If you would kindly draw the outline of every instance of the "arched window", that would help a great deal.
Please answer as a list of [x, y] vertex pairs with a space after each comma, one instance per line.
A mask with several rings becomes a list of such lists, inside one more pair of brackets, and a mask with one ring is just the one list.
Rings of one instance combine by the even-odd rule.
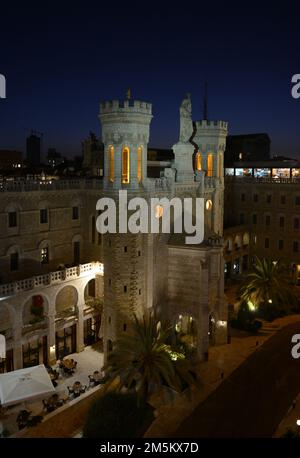
[[221, 153], [219, 153], [218, 158], [218, 177], [221, 178], [222, 178], [223, 174], [223, 154]]
[[212, 154], [208, 154], [207, 157], [207, 175], [208, 177], [212, 177], [213, 175], [213, 156]]
[[130, 152], [128, 147], [124, 147], [122, 153], [122, 183], [129, 183], [130, 169]]
[[137, 151], [137, 176], [138, 182], [141, 182], [142, 178], [142, 147], [140, 146]]
[[200, 152], [199, 151], [196, 155], [195, 162], [195, 168], [197, 171], [201, 171], [202, 169], [202, 156]]
[[111, 146], [109, 148], [109, 178], [110, 182], [113, 182], [114, 180], [114, 148], [115, 147]]

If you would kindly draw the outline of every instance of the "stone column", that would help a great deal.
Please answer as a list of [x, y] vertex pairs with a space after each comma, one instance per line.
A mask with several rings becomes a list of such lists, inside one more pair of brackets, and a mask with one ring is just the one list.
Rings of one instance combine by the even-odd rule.
[[76, 330], [76, 352], [80, 352], [84, 350], [84, 320], [83, 305], [79, 306], [78, 307], [77, 315]]
[[20, 369], [23, 368], [23, 361], [22, 340], [22, 327], [21, 323], [16, 323], [14, 324], [13, 331], [13, 356], [14, 370]]
[[56, 346], [55, 325], [55, 312], [51, 312], [53, 313], [48, 314], [48, 338], [47, 336], [48, 343], [47, 341], [48, 347], [48, 364], [51, 365], [55, 364], [56, 360], [56, 349], [55, 344]]

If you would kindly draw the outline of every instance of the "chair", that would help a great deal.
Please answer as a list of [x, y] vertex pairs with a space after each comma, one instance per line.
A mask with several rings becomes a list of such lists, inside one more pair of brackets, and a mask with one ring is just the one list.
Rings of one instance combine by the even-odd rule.
[[42, 401], [43, 405], [43, 409], [47, 410], [48, 406], [48, 404], [47, 400], [43, 399]]
[[73, 395], [74, 394], [74, 390], [68, 386], [67, 387], [69, 395]]
[[96, 384], [95, 380], [92, 375], [88, 375], [89, 381], [89, 386], [94, 385]]

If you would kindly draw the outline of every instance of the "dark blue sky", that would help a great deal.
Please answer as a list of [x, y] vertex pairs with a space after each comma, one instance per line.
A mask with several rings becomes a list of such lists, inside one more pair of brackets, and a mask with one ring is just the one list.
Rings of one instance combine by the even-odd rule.
[[92, 130], [99, 134], [98, 108], [100, 100], [124, 97], [127, 88], [131, 86], [134, 98], [152, 102], [154, 116], [151, 127], [150, 145], [170, 147], [178, 140], [179, 118], [179, 105], [186, 92], [192, 92], [193, 119], [201, 118], [204, 80], [209, 80], [209, 118], [228, 120], [231, 133], [268, 132], [272, 140], [272, 153], [300, 156], [300, 101], [291, 98], [291, 76], [300, 72], [299, 32], [300, 14], [287, 3], [265, 7], [251, 2], [240, 2], [240, 9], [229, 2], [163, 2], [104, 2], [112, 6], [104, 6], [102, 1], [73, 3], [71, 8], [64, 4], [52, 2], [48, 6], [41, 2], [37, 5], [25, 1], [23, 6], [1, 6], [0, 51], [0, 72], [7, 77], [7, 100], [0, 99], [0, 148], [25, 149], [25, 138], [31, 128], [44, 133], [44, 150], [52, 145], [65, 154], [80, 153], [80, 141]]

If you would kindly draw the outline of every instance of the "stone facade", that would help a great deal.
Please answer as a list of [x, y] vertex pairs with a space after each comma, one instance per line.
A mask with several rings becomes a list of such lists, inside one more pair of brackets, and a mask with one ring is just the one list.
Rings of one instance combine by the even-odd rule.
[[[184, 332], [193, 334], [193, 344], [200, 359], [207, 358], [209, 344], [225, 343], [227, 339], [227, 305], [224, 293], [223, 226], [223, 203], [224, 185], [222, 169], [228, 123], [203, 121], [192, 124], [190, 98], [181, 107], [180, 113], [184, 118], [179, 141], [173, 148], [176, 161], [164, 169], [161, 178], [151, 179], [147, 176], [147, 145], [149, 140], [152, 105], [145, 102], [128, 100], [101, 103], [99, 116], [102, 126], [102, 137], [104, 145], [104, 180], [76, 180], [45, 182], [4, 183], [0, 195], [0, 222], [1, 226], [0, 257], [0, 332], [5, 330], [8, 346], [9, 370], [22, 367], [30, 351], [29, 344], [39, 345], [40, 361], [53, 362], [62, 352], [79, 351], [88, 343], [89, 330], [93, 327], [94, 335], [103, 339], [105, 358], [120, 335], [129, 331], [132, 311], [141, 314], [145, 308], [156, 310], [159, 317], [167, 319]], [[99, 197], [112, 197], [117, 204], [119, 190], [127, 190], [128, 198], [143, 197], [149, 204], [151, 198], [191, 198], [194, 202], [197, 197], [204, 197], [205, 213], [205, 234], [203, 242], [197, 245], [186, 245], [183, 234], [168, 233], [107, 233], [101, 236], [95, 228], [98, 215], [96, 208]], [[40, 306], [41, 314], [36, 316]]]

